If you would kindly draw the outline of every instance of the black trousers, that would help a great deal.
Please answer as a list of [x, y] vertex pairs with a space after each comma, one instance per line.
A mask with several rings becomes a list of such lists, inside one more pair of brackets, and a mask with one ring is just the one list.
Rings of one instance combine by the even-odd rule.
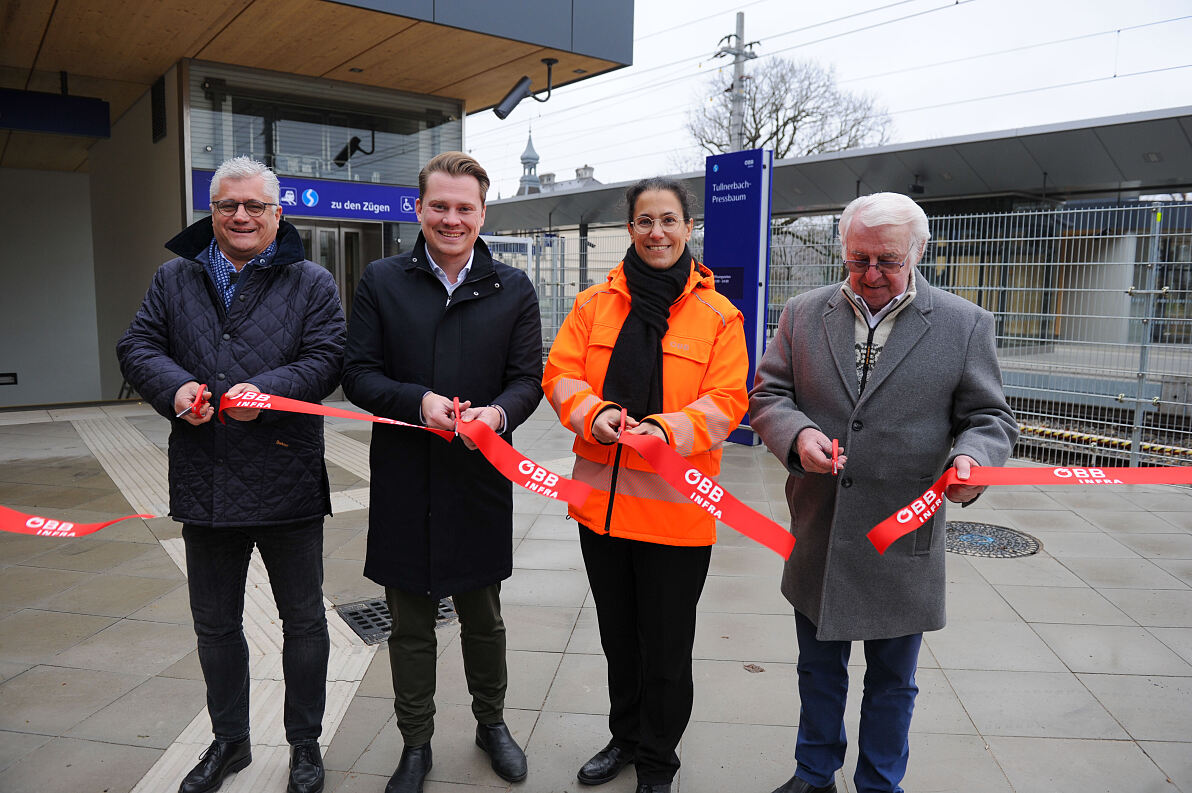
[[[386, 596], [393, 623], [389, 646], [391, 674], [395, 697], [394, 705], [399, 729], [406, 745], [417, 746], [429, 742], [434, 730], [437, 645], [435, 621], [439, 601], [386, 586]], [[452, 598], [460, 623], [460, 637], [466, 682], [472, 697], [472, 711], [479, 724], [490, 724], [502, 721], [507, 679], [505, 628], [500, 611], [500, 582], [473, 591], [453, 594]]]
[[287, 739], [291, 744], [318, 739], [321, 734], [330, 643], [322, 595], [323, 567], [323, 518], [288, 526], [221, 528], [199, 527], [184, 523], [182, 531], [186, 551], [188, 584], [199, 659], [207, 688], [207, 701], [215, 739], [234, 742], [249, 736], [249, 656], [242, 621], [247, 573], [254, 544], [260, 551], [282, 623], [285, 690], [283, 720]]
[[612, 537], [579, 527], [582, 552], [597, 611], [601, 642], [607, 660], [610, 701], [609, 725], [613, 744], [635, 751], [638, 783], [659, 784], [671, 782], [680, 765], [675, 750], [689, 721], [693, 701], [692, 653], [696, 624], [696, 608], [709, 567], [712, 546], [671, 546]]

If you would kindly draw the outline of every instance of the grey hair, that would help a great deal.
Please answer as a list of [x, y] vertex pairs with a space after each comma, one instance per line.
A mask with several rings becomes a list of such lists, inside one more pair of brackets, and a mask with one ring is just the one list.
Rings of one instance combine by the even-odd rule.
[[855, 216], [863, 218], [864, 225], [869, 227], [888, 225], [905, 225], [910, 226], [912, 249], [917, 252], [917, 258], [921, 258], [927, 242], [931, 237], [926, 214], [912, 199], [903, 194], [890, 192], [881, 192], [859, 197], [847, 205], [841, 214], [839, 221], [839, 233], [842, 252], [847, 260], [846, 240], [849, 228]]
[[224, 161], [217, 168], [212, 178], [209, 191], [211, 200], [215, 199], [219, 192], [222, 180], [226, 178], [234, 180], [249, 179], [258, 176], [262, 178], [264, 190], [267, 198], [274, 203], [279, 202], [280, 188], [278, 177], [268, 166], [247, 156], [237, 156]]

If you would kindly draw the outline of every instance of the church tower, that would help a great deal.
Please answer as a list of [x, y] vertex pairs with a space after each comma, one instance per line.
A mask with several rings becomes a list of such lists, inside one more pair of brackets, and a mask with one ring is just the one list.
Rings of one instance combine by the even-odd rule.
[[520, 179], [516, 195], [536, 194], [541, 192], [541, 187], [537, 172], [537, 165], [540, 158], [532, 145], [532, 132], [528, 134], [527, 146], [520, 159], [523, 166], [523, 174]]

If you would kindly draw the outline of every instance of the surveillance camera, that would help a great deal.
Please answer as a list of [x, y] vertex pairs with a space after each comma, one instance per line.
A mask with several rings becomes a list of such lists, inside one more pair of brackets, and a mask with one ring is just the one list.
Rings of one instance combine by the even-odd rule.
[[523, 76], [518, 82], [506, 95], [497, 106], [494, 107], [494, 112], [498, 118], [503, 120], [508, 117], [513, 110], [522, 100], [531, 95], [531, 79], [527, 76]]

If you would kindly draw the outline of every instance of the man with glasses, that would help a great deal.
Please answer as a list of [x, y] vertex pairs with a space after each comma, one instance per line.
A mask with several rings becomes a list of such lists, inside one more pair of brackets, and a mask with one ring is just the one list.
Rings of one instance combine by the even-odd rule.
[[179, 257], [159, 267], [142, 305], [116, 349], [125, 378], [171, 425], [169, 448], [170, 516], [183, 524], [190, 602], [215, 740], [181, 783], [179, 793], [208, 793], [219, 789], [227, 775], [251, 763], [249, 732], [249, 662], [242, 618], [247, 569], [254, 544], [265, 564], [282, 624], [285, 691], [283, 722], [291, 751], [288, 793], [318, 793], [324, 788], [324, 771], [318, 743], [324, 707], [329, 640], [322, 596], [323, 517], [331, 511], [321, 417], [243, 408], [226, 410], [227, 423], [213, 420], [221, 396], [253, 391], [318, 403], [337, 386], [342, 372], [345, 322], [334, 280], [326, 270], [306, 258], [297, 230], [281, 219], [278, 177], [263, 164], [238, 156], [221, 164], [210, 181], [211, 216], [197, 221], [165, 245]]
[[[782, 592], [795, 609], [800, 706], [795, 775], [774, 793], [832, 793], [847, 750], [844, 719], [851, 641], [863, 641], [866, 661], [854, 780], [857, 793], [897, 793], [908, 762], [908, 734], [917, 689], [914, 675], [923, 632], [945, 627], [945, 510], [880, 555], [864, 536], [875, 525], [922, 494], [951, 465], [964, 480], [975, 465], [1003, 465], [1019, 433], [1002, 389], [992, 313], [931, 285], [915, 270], [930, 237], [926, 215], [909, 197], [882, 192], [857, 198], [842, 212], [839, 225], [846, 281], [792, 297], [782, 312], [777, 333], [760, 360], [750, 400], [751, 425], [790, 472], [786, 488], [796, 545], [783, 571]], [[983, 487], [952, 485], [946, 498], [966, 505], [978, 497]], [[841, 454], [834, 460], [833, 439]]]

